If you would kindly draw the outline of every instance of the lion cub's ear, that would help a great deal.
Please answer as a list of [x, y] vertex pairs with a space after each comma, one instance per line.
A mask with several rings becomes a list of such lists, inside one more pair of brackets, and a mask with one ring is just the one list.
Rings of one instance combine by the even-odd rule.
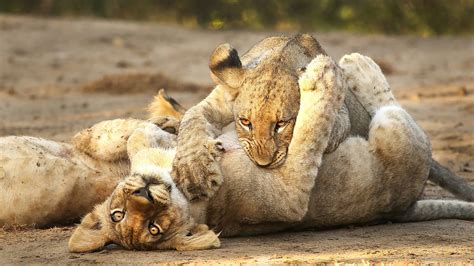
[[305, 54], [307, 54], [311, 57], [313, 58], [320, 54], [327, 55], [327, 54], [318, 41], [312, 35], [308, 34], [297, 34], [294, 38], [296, 42], [298, 42], [305, 50]]
[[186, 111], [186, 109], [179, 104], [176, 100], [171, 97], [167, 95], [164, 89], [160, 89], [158, 93], [154, 98], [153, 102], [148, 106], [148, 110], [150, 114], [150, 118], [159, 117], [171, 117], [175, 119], [180, 120]]
[[100, 249], [104, 247], [110, 241], [106, 233], [104, 228], [102, 227], [99, 215], [99, 209], [101, 208], [96, 208], [94, 211], [88, 214], [82, 219], [81, 223], [74, 231], [68, 243], [68, 247], [70, 252], [79, 253], [95, 251]]
[[211, 72], [211, 76], [214, 81], [218, 84], [226, 86], [232, 88], [238, 88], [241, 84], [243, 80], [244, 76], [244, 69], [242, 68], [242, 64], [237, 51], [229, 44], [225, 43], [220, 45], [215, 49], [211, 55], [209, 63], [209, 67]]

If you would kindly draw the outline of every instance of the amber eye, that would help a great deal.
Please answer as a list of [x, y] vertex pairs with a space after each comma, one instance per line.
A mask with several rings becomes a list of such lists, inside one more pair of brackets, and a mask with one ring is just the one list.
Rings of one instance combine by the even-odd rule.
[[249, 120], [244, 118], [240, 118], [239, 120], [241, 125], [250, 129], [252, 129], [252, 125], [250, 121]]
[[111, 220], [114, 222], [121, 222], [119, 221], [123, 220], [125, 213], [121, 210], [114, 210], [113, 212], [112, 210], [110, 217], [111, 215]]
[[149, 226], [149, 230], [150, 234], [156, 236], [154, 235], [162, 234], [163, 232], [160, 226], [159, 225], [151, 224]]
[[280, 132], [282, 131], [280, 130], [284, 130], [283, 129], [287, 124], [289, 122], [285, 121], [280, 121], [276, 123], [275, 127], [275, 131]]

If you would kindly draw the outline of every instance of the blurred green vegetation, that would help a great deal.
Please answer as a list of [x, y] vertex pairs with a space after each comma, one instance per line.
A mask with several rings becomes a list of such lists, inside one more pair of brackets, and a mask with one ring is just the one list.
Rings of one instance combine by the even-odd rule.
[[314, 0], [174, 0], [25, 0], [0, 0], [0, 12], [52, 16], [93, 16], [98, 17], [136, 20], [176, 22], [189, 27], [203, 27], [215, 29], [241, 28], [258, 29], [287, 29], [324, 31], [329, 30], [345, 30], [361, 32], [378, 32], [390, 34], [415, 34], [424, 36], [446, 34], [474, 34], [474, 0]]

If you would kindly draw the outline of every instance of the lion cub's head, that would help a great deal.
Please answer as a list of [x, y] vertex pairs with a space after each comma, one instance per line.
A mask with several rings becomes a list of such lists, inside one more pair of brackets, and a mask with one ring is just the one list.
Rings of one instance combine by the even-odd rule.
[[291, 38], [283, 37], [274, 37], [268, 38], [259, 43], [243, 56], [241, 60], [236, 50], [228, 44], [223, 44], [217, 47], [211, 56], [209, 65], [213, 79], [221, 86], [225, 87], [235, 99], [234, 110], [235, 125], [241, 145], [253, 162], [259, 166], [266, 167], [276, 167], [282, 164], [286, 158], [288, 147], [292, 138], [294, 125], [299, 108], [299, 97], [298, 77], [303, 72], [306, 65], [318, 54], [324, 52], [317, 41], [311, 35], [303, 34]]
[[[142, 250], [170, 249], [185, 250], [193, 250], [215, 248], [220, 246], [218, 236], [205, 225], [195, 223], [188, 210], [188, 204], [181, 193], [172, 182], [168, 171], [153, 165], [147, 165], [140, 174], [136, 173], [129, 176], [123, 181], [119, 183], [113, 193], [106, 201], [99, 205], [90, 213], [84, 217], [81, 223], [75, 230], [69, 241], [69, 251], [74, 252], [85, 252], [98, 250], [110, 243], [115, 243], [127, 249]], [[154, 152], [158, 149], [149, 149], [144, 152]], [[142, 154], [138, 157], [149, 157], [150, 154]], [[156, 153], [150, 155], [156, 157]]]

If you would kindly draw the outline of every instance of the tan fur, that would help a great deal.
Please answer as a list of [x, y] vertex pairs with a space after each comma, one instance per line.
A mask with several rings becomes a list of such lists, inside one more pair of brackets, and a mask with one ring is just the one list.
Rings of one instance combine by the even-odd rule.
[[[220, 246], [220, 242], [216, 234], [205, 226], [196, 224], [187, 209], [187, 203], [181, 194], [172, 183], [168, 183], [159, 176], [144, 174], [134, 173], [119, 184], [110, 197], [86, 216], [70, 238], [69, 247], [70, 252], [85, 252], [100, 249], [109, 243], [116, 243], [127, 249], [144, 250], [165, 249], [192, 250], [216, 248]], [[117, 221], [112, 221], [111, 216], [116, 211], [124, 211], [124, 219]], [[147, 190], [150, 199], [136, 192], [141, 189]], [[152, 234], [150, 230], [151, 226], [155, 226], [160, 230], [158, 234]], [[170, 175], [164, 171], [162, 176]]]
[[[138, 151], [137, 147], [142, 147], [143, 143], [150, 143], [149, 139], [153, 137], [153, 133], [138, 128], [129, 138], [126, 150], [137, 152], [129, 152], [132, 163], [131, 174], [117, 186], [112, 195], [92, 212], [85, 217], [73, 234], [69, 242], [69, 251], [74, 252], [85, 252], [102, 248], [109, 242], [116, 243], [127, 249], [146, 250], [161, 249], [194, 250], [214, 248], [220, 247], [220, 242], [216, 234], [205, 225], [195, 223], [189, 211], [188, 204], [184, 197], [174, 184], [169, 174], [174, 151], [155, 148], [145, 148]], [[123, 212], [123, 219], [118, 221], [111, 218], [116, 211]], [[155, 226], [161, 231], [155, 235], [151, 233], [151, 226]]]
[[[277, 168], [284, 164], [287, 157], [290, 144], [293, 138], [294, 124], [299, 108], [299, 90], [297, 81], [308, 63], [317, 55], [326, 54], [318, 42], [308, 34], [304, 34], [291, 37], [270, 37], [261, 41], [241, 57], [230, 44], [219, 45], [212, 54], [209, 63], [212, 77], [218, 85], [206, 99], [186, 112], [182, 119], [178, 141], [177, 154], [174, 160], [173, 175], [179, 186], [189, 200], [205, 200], [213, 196], [222, 180], [221, 172], [216, 161], [209, 157], [204, 148], [207, 139], [214, 139], [220, 134], [223, 127], [234, 121], [239, 142], [250, 160], [260, 167]], [[386, 81], [379, 85], [385, 87], [375, 95], [372, 76], [361, 71], [357, 87], [349, 78], [344, 86], [345, 96], [344, 103], [338, 111], [325, 152], [332, 152], [351, 135], [368, 139], [370, 121], [376, 110], [374, 106], [382, 103], [397, 104]], [[429, 179], [442, 186], [460, 198], [473, 201], [474, 197], [474, 188], [469, 188], [468, 184], [451, 172], [442, 171], [439, 164], [431, 158]], [[350, 60], [350, 56], [342, 59], [340, 63], [345, 66], [344, 72], [350, 72], [358, 68], [357, 64], [347, 64], [346, 60]], [[368, 62], [373, 70], [381, 70], [374, 62]], [[372, 90], [362, 90], [363, 86], [370, 86]]]
[[0, 226], [23, 225], [34, 225], [39, 227], [50, 226], [56, 224], [67, 224], [75, 221], [83, 215], [91, 210], [93, 205], [103, 201], [113, 190], [112, 184], [116, 184], [122, 176], [128, 173], [128, 163], [117, 161], [113, 163], [97, 160], [79, 151], [69, 144], [54, 142], [32, 137], [2, 137], [0, 141], [0, 205]]
[[101, 122], [93, 126], [78, 133], [72, 138], [71, 142], [77, 149], [98, 160], [112, 162], [123, 159], [127, 159], [126, 142], [134, 129], [144, 124], [144, 121], [136, 119], [130, 119], [126, 120], [122, 119], [117, 119], [111, 121]]
[[[73, 141], [77, 146], [30, 137], [0, 137], [0, 205], [4, 206], [0, 211], [0, 226], [31, 225], [42, 227], [58, 224], [69, 224], [90, 211], [82, 220], [81, 224], [74, 232], [69, 242], [69, 249], [73, 252], [84, 252], [103, 248], [107, 243], [114, 242], [128, 249], [166, 249], [191, 250], [215, 248], [221, 246], [218, 236], [205, 225], [196, 223], [189, 212], [188, 203], [174, 184], [169, 174], [174, 156], [174, 150], [165, 147], [175, 146], [175, 136], [162, 130], [152, 123], [133, 119], [118, 119], [99, 123], [77, 134]], [[110, 217], [110, 211], [122, 208], [128, 211], [123, 223], [114, 223]], [[162, 229], [163, 233], [153, 236], [148, 232], [151, 221]], [[147, 190], [153, 202], [135, 192], [143, 188]], [[125, 180], [119, 181], [125, 175], [129, 175]], [[97, 203], [102, 203], [94, 208]]]
[[[418, 204], [410, 207], [417, 199], [424, 185], [429, 170], [430, 146], [425, 134], [405, 111], [391, 102], [374, 100], [365, 103], [375, 110], [367, 140], [357, 137], [351, 137], [344, 140], [334, 152], [323, 155], [335, 124], [338, 110], [341, 110], [344, 93], [343, 84], [346, 79], [361, 88], [365, 94], [378, 95], [386, 92], [386, 80], [378, 68], [374, 68], [371, 59], [356, 54], [345, 57], [346, 63], [340, 62], [345, 74], [344, 80], [339, 69], [331, 59], [325, 56], [319, 56], [308, 65], [299, 80], [300, 98], [300, 107], [286, 161], [282, 167], [272, 169], [257, 167], [240, 147], [235, 132], [220, 136], [218, 140], [210, 139], [203, 141], [207, 157], [219, 163], [224, 181], [206, 204], [202, 202], [188, 203], [176, 186], [170, 175], [170, 163], [176, 155], [173, 149], [157, 147], [161, 145], [168, 147], [176, 145], [168, 134], [152, 124], [143, 122], [138, 128], [135, 120], [130, 123], [105, 122], [94, 130], [108, 130], [108, 125], [120, 125], [120, 132], [133, 132], [127, 138], [126, 147], [114, 147], [119, 151], [126, 151], [132, 163], [132, 173], [118, 185], [110, 197], [86, 216], [71, 238], [69, 246], [71, 251], [82, 252], [100, 249], [110, 241], [131, 249], [170, 249], [187, 250], [211, 248], [220, 246], [216, 233], [194, 221], [202, 219], [225, 236], [260, 234], [290, 229], [321, 228], [346, 224], [376, 222], [383, 219], [408, 220], [457, 217], [462, 218], [471, 217], [464, 212], [456, 216], [424, 215], [432, 218], [419, 218], [418, 209], [426, 210], [423, 206], [428, 205], [432, 209], [433, 204]], [[41, 153], [33, 153], [36, 147], [17, 143], [11, 148], [32, 155], [29, 160], [40, 158]], [[67, 176], [73, 180], [80, 179], [85, 174], [96, 175], [92, 167], [79, 172], [72, 172], [62, 176], [54, 172], [52, 177]], [[22, 172], [25, 168], [8, 169], [8, 174], [19, 175], [26, 173], [25, 178], [44, 180], [46, 175], [37, 176], [28, 172]], [[161, 237], [150, 237], [148, 229], [150, 222], [159, 226], [164, 232]], [[127, 210], [123, 220], [116, 222], [111, 221], [111, 210]], [[91, 150], [110, 158], [106, 153], [84, 146], [93, 145], [89, 138], [83, 138], [89, 144], [79, 145], [82, 149]], [[474, 205], [463, 203], [463, 211], [473, 211]], [[369, 76], [370, 86], [357, 78], [363, 75]], [[114, 150], [103, 143], [98, 146], [109, 152]], [[87, 192], [91, 187], [83, 187], [76, 192]], [[54, 164], [48, 164], [48, 170], [57, 168]], [[449, 204], [451, 210], [460, 204]], [[110, 188], [116, 184], [111, 182], [107, 184]], [[75, 165], [75, 161], [69, 161], [69, 165]], [[94, 161], [100, 165], [105, 161]], [[9, 198], [2, 205], [7, 205]]]
[[[299, 221], [306, 215], [310, 194], [310, 189], [314, 183], [314, 178], [321, 163], [322, 155], [327, 145], [336, 114], [343, 102], [342, 78], [334, 62], [328, 56], [318, 56], [308, 67], [307, 73], [300, 80], [302, 98], [300, 106], [300, 112], [306, 114], [298, 117], [295, 123], [295, 131], [302, 133], [294, 136], [292, 143], [289, 147], [287, 163], [281, 168], [272, 171], [273, 177], [262, 177], [260, 184], [266, 186], [266, 195], [274, 195], [259, 203], [253, 202], [235, 213], [224, 216], [231, 229], [235, 221], [227, 220], [233, 217], [253, 223], [281, 220], [295, 222]], [[154, 149], [141, 149], [136, 153], [129, 153], [132, 157], [132, 175], [123, 182], [134, 184], [135, 190], [146, 185], [144, 179], [135, 181], [142, 176], [133, 173], [138, 172], [147, 177], [154, 177], [152, 183], [158, 182], [157, 179], [169, 180], [169, 184], [173, 184], [171, 177], [167, 176], [168, 160], [158, 159], [153, 159], [152, 153]], [[213, 140], [208, 140], [205, 144], [208, 157], [218, 161], [222, 151], [220, 143]], [[157, 243], [155, 247], [141, 245], [146, 240], [136, 239], [137, 246], [128, 242], [123, 244], [121, 238], [109, 238], [108, 239], [127, 248], [165, 248]], [[148, 136], [137, 130], [130, 138], [127, 150], [135, 150], [129, 146], [140, 146]], [[82, 242], [76, 243], [75, 239], [83, 239], [82, 234], [87, 234], [80, 225], [76, 232], [78, 236], [72, 236], [70, 244], [70, 251], [84, 251], [80, 249], [75, 249], [74, 246], [82, 246]], [[119, 222], [115, 227], [115, 232], [119, 231], [117, 227], [125, 226], [123, 230], [139, 230], [137, 225]], [[149, 218], [148, 212], [159, 211], [159, 206], [130, 214]], [[185, 198], [179, 199], [163, 199], [163, 194], [160, 199], [153, 201], [169, 204], [185, 202]], [[300, 165], [303, 160], [307, 160], [306, 171], [296, 172], [295, 165]], [[286, 202], [269, 208], [268, 204], [273, 202], [277, 198], [285, 198]], [[113, 223], [107, 218], [108, 213], [101, 211], [102, 217], [106, 216], [101, 225]], [[113, 195], [118, 191], [119, 195], [127, 194], [119, 184]], [[155, 152], [156, 156], [173, 156], [173, 153]], [[319, 128], [319, 135], [310, 136], [315, 128]], [[124, 239], [130, 239], [130, 232], [124, 231]], [[126, 196], [122, 196], [122, 205], [127, 206]], [[218, 194], [216, 198], [220, 198], [229, 191], [221, 189], [224, 194]], [[227, 169], [230, 176], [238, 169]], [[212, 223], [216, 223], [214, 216], [206, 220]], [[187, 213], [187, 209], [183, 208], [174, 210]], [[171, 185], [170, 192], [176, 191], [175, 186]], [[268, 178], [272, 178], [275, 184], [268, 183]], [[103, 234], [110, 235], [111, 227]], [[257, 171], [256, 178], [262, 173]], [[95, 249], [96, 245], [91, 245], [91, 249]], [[237, 186], [235, 192], [241, 191]], [[112, 205], [106, 201], [105, 206]], [[231, 180], [225, 184], [233, 184]], [[208, 203], [212, 206], [217, 202]], [[217, 223], [218, 227], [225, 226]], [[147, 153], [142, 157], [140, 153]], [[239, 217], [242, 213], [246, 217]], [[316, 116], [320, 119], [312, 119]], [[202, 212], [208, 212], [204, 208]], [[133, 210], [127, 210], [128, 214]], [[223, 203], [228, 201], [223, 199]], [[96, 217], [101, 217], [98, 213]], [[178, 223], [178, 227], [183, 225]], [[152, 192], [151, 188], [148, 193]]]
[[[325, 149], [324, 143], [314, 146], [324, 140], [327, 146], [330, 131], [325, 132], [322, 128], [331, 129], [330, 118], [341, 108], [327, 97], [337, 97], [337, 86], [342, 92], [342, 81], [338, 84], [325, 81], [327, 77], [335, 76], [335, 80], [342, 79], [338, 74], [338, 68], [312, 68], [317, 58], [307, 66], [306, 72], [300, 77], [301, 100], [300, 109], [286, 161], [279, 169], [262, 169], [243, 159], [243, 152], [236, 150], [223, 157], [221, 165], [225, 183], [209, 206], [208, 223], [224, 230], [223, 235], [255, 234], [293, 228], [334, 226], [339, 224], [362, 223], [386, 218], [382, 213], [391, 213], [401, 211], [409, 207], [418, 198], [429, 172], [430, 145], [424, 133], [400, 107], [381, 108], [379, 118], [376, 114], [370, 128], [368, 141], [357, 137], [350, 137], [343, 141], [334, 152], [327, 154], [324, 158], [320, 157]], [[385, 90], [384, 84], [385, 79], [378, 69], [355, 68], [352, 72], [345, 70], [345, 76], [353, 78], [356, 83], [360, 75], [369, 75], [378, 92]], [[313, 84], [324, 84], [316, 88], [327, 86], [327, 92], [321, 92], [321, 98], [311, 96], [304, 88], [312, 88]], [[369, 58], [352, 55], [358, 65], [366, 65]], [[252, 195], [236, 188], [236, 187], [254, 187]], [[232, 217], [228, 216], [222, 217], [222, 213], [232, 213]], [[378, 108], [390, 103], [380, 102]], [[325, 127], [320, 121], [329, 121]], [[331, 104], [323, 108], [325, 102]], [[233, 195], [239, 195], [238, 201]], [[305, 194], [309, 196], [306, 202]], [[302, 127], [298, 126], [300, 120]], [[377, 93], [367, 92], [373, 95]]]
[[[324, 51], [316, 40], [308, 34], [291, 37], [270, 37], [263, 40], [240, 58], [235, 50], [228, 44], [219, 45], [211, 56], [209, 64], [211, 75], [218, 85], [206, 99], [186, 112], [181, 122], [177, 151], [172, 174], [188, 199], [193, 200], [207, 199], [213, 195], [218, 187], [211, 184], [221, 184], [222, 178], [216, 162], [209, 158], [203, 147], [207, 139], [213, 139], [219, 135], [223, 127], [234, 121], [240, 144], [250, 159], [257, 165], [268, 168], [277, 168], [283, 165], [287, 158], [300, 104], [300, 97], [298, 79], [309, 62], [318, 55], [325, 55]], [[350, 116], [345, 103], [337, 111], [337, 116], [325, 152], [330, 152], [349, 135], [351, 120], [360, 124], [358, 120], [364, 120], [365, 126], [352, 128], [354, 132], [367, 132], [369, 118], [362, 115]], [[351, 94], [347, 94], [346, 102], [355, 105], [353, 109], [357, 112], [361, 107]], [[245, 121], [250, 122], [250, 127], [244, 125]]]
[[[138, 128], [144, 128], [152, 131], [156, 126], [151, 125], [146, 121], [135, 119], [117, 119], [101, 122], [80, 132], [74, 136], [71, 142], [77, 149], [98, 160], [113, 162], [119, 160], [128, 160], [128, 156], [126, 146], [129, 136]], [[175, 136], [171, 134], [162, 134], [159, 138], [150, 140], [153, 143], [144, 143], [147, 147], [155, 145], [155, 146], [168, 147], [174, 146]]]
[[50, 226], [56, 224], [67, 224], [77, 220], [83, 215], [91, 210], [93, 206], [108, 197], [119, 180], [128, 174], [130, 165], [127, 153], [126, 143], [130, 136], [135, 130], [139, 129], [148, 134], [147, 142], [136, 148], [160, 146], [165, 147], [175, 146], [175, 136], [161, 130], [157, 132], [158, 126], [145, 121], [132, 119], [118, 119], [99, 123], [78, 133], [72, 140], [73, 145], [65, 143], [60, 143], [32, 137], [0, 137], [0, 204], [6, 207], [0, 208], [0, 226], [21, 225], [34, 225], [39, 227]]
[[180, 120], [185, 110], [182, 106], [178, 104], [167, 95], [164, 89], [160, 89], [158, 93], [154, 98], [154, 100], [148, 108], [151, 117], [157, 117], [161, 116], [168, 117], [173, 117]]
[[[427, 205], [421, 201], [414, 208], [409, 208], [417, 199], [424, 185], [429, 171], [430, 145], [424, 133], [407, 113], [393, 102], [370, 101], [370, 105], [377, 109], [372, 120], [368, 140], [357, 137], [347, 138], [334, 152], [321, 157], [328, 140], [336, 112], [342, 103], [342, 78], [336, 66], [328, 57], [319, 56], [309, 64], [306, 71], [298, 81], [301, 91], [300, 112], [295, 123], [294, 136], [289, 148], [287, 162], [279, 169], [265, 169], [255, 166], [238, 144], [234, 131], [219, 137], [220, 142], [211, 141], [205, 147], [208, 155], [217, 157], [216, 161], [220, 162], [225, 180], [220, 188], [202, 209], [202, 202], [192, 203], [175, 210], [187, 213], [191, 210], [192, 217], [206, 217], [206, 222], [225, 236], [261, 234], [291, 229], [321, 228], [348, 224], [374, 222], [386, 219], [402, 220], [407, 217], [418, 217], [412, 220], [455, 217], [474, 219], [472, 203], [449, 202], [450, 215], [426, 215], [426, 209], [422, 209], [423, 217], [419, 218], [420, 206]], [[386, 81], [379, 69], [373, 68], [371, 59], [355, 54], [346, 57], [343, 65], [348, 79], [360, 86], [367, 93], [374, 95], [386, 90]], [[173, 192], [176, 188], [169, 174], [169, 163], [175, 155], [173, 150], [164, 150], [160, 148], [146, 148], [133, 155], [132, 163], [155, 180], [169, 180]], [[356, 79], [362, 75], [368, 75], [376, 89], [372, 92], [373, 86], [368, 87]], [[82, 224], [71, 237], [70, 248], [74, 238], [83, 239]], [[150, 137], [139, 132], [128, 141], [147, 142], [139, 139]], [[170, 199], [167, 204], [182, 204], [183, 196], [179, 199]], [[464, 213], [453, 214], [460, 205]], [[157, 244], [146, 248], [168, 248]], [[439, 204], [430, 203], [434, 211]], [[437, 201], [446, 206], [448, 201]], [[107, 211], [102, 215], [108, 220]], [[222, 153], [221, 144], [227, 150]], [[178, 225], [188, 228], [186, 223]], [[354, 64], [359, 67], [349, 69]], [[111, 240], [119, 244], [121, 240]], [[91, 251], [97, 245], [91, 245]], [[119, 186], [115, 191], [123, 189]]]

